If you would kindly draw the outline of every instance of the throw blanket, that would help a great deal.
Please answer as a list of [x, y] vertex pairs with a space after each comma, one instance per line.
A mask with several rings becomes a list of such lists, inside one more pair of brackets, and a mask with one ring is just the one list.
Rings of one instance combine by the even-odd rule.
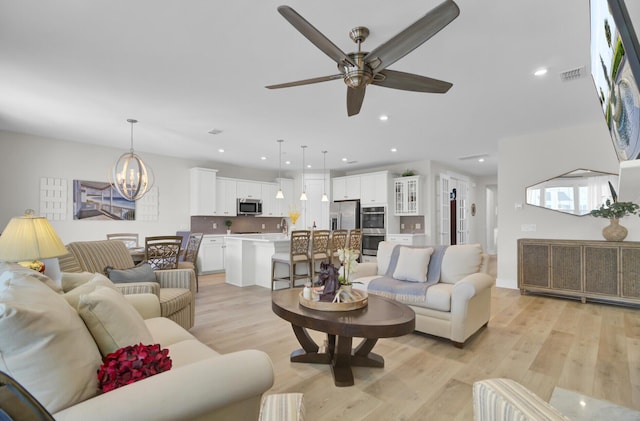
[[385, 276], [371, 280], [368, 287], [368, 292], [383, 296], [398, 301], [409, 304], [418, 304], [426, 302], [426, 294], [429, 287], [439, 282], [443, 257], [448, 246], [431, 246], [434, 250], [430, 258], [427, 273], [427, 282], [413, 282], [397, 280], [392, 277], [398, 261], [400, 249], [401, 245], [396, 245], [392, 252], [389, 265]]

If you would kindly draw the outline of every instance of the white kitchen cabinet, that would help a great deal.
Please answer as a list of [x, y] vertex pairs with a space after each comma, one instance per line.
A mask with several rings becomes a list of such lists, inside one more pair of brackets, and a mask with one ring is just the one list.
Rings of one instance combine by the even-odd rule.
[[204, 168], [190, 168], [190, 213], [192, 216], [203, 215], [212, 215], [216, 214], [216, 176], [217, 170]]
[[361, 197], [361, 175], [356, 175], [354, 176], [337, 177], [332, 180], [333, 193], [332, 194], [333, 200], [359, 200]]
[[387, 234], [386, 239], [384, 240], [391, 242], [403, 245], [410, 246], [421, 246], [425, 245], [425, 234]]
[[262, 183], [255, 181], [237, 180], [237, 198], [246, 199], [253, 199], [262, 200]]
[[386, 171], [381, 172], [371, 173], [365, 174], [361, 174], [360, 178], [361, 206], [376, 205], [385, 205], [389, 203], [389, 190], [391, 178], [390, 174]]
[[296, 197], [294, 199], [294, 180], [292, 179], [281, 178], [276, 180], [277, 184], [276, 191], [281, 186], [283, 192], [284, 198], [282, 199], [276, 199], [277, 217], [287, 217], [290, 209], [293, 209], [296, 202], [300, 198]]
[[235, 179], [232, 179], [219, 177], [216, 182], [216, 205], [217, 209], [215, 214], [221, 216], [237, 216], [237, 193], [236, 188], [237, 184]]
[[205, 235], [202, 240], [197, 259], [197, 263], [198, 273], [207, 273], [224, 271], [225, 267], [224, 263], [225, 249], [225, 241], [224, 236], [218, 235]]
[[408, 176], [408, 177], [394, 178], [394, 212], [396, 216], [411, 216], [422, 215], [423, 211], [420, 200], [421, 186], [421, 176]]
[[261, 187], [262, 207], [262, 217], [275, 217], [279, 216], [279, 210], [278, 203], [276, 203], [280, 200], [275, 198], [278, 190], [278, 185], [274, 183], [262, 183]]

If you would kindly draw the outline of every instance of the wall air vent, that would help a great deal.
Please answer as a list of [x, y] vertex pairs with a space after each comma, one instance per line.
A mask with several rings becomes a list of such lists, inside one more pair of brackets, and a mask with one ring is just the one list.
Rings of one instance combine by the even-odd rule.
[[584, 77], [586, 73], [584, 68], [586, 67], [583, 66], [576, 68], [565, 71], [560, 73], [560, 75], [561, 81], [566, 82], [575, 80]]

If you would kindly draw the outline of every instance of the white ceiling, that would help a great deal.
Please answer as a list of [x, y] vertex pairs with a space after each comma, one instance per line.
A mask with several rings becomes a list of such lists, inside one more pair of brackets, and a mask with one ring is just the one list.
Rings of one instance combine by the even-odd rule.
[[[429, 159], [440, 161], [475, 175], [497, 174], [498, 139], [584, 123], [601, 117], [589, 68], [589, 1], [580, 0], [485, 0], [457, 0], [461, 15], [434, 37], [389, 68], [453, 82], [453, 88], [445, 95], [406, 92], [370, 85], [360, 115], [346, 117], [346, 87], [341, 80], [278, 90], [264, 89], [268, 85], [337, 73], [335, 63], [294, 29], [276, 10], [282, 0], [191, 1], [165, 0], [0, 0], [0, 129], [74, 141], [108, 145], [125, 150], [129, 147], [130, 128], [126, 118], [137, 118], [133, 142], [136, 150], [205, 161], [218, 161], [264, 169], [278, 169], [278, 139], [284, 139], [283, 151], [294, 167], [301, 165], [301, 145], [308, 145], [305, 160], [315, 168], [322, 168], [322, 150], [327, 150], [327, 168], [342, 171]], [[372, 50], [439, 4], [439, 0], [407, 0], [400, 2], [372, 0], [288, 1], [291, 6], [347, 53], [357, 49], [347, 35], [352, 26], [367, 26], [371, 33], [362, 50]], [[585, 65], [585, 78], [562, 83], [559, 73]], [[488, 153], [484, 164], [459, 157]], [[548, 67], [549, 73], [541, 78], [531, 75], [540, 66]], [[377, 120], [382, 113], [391, 116], [387, 123]], [[206, 133], [215, 128], [223, 131], [218, 136]], [[357, 163], [343, 163], [343, 156]]]

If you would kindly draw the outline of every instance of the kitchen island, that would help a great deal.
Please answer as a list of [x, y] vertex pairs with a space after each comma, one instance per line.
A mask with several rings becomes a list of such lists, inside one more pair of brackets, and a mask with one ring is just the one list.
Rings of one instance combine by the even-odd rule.
[[290, 249], [290, 236], [278, 233], [255, 234], [229, 235], [224, 237], [226, 246], [225, 259], [226, 283], [242, 287], [256, 285], [271, 289], [271, 258], [274, 253], [288, 253]]

